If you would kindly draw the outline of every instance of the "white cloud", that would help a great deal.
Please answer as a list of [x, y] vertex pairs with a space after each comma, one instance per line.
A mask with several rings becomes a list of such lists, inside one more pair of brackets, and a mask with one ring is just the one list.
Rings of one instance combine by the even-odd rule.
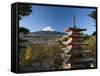
[[42, 30], [45, 31], [54, 31], [54, 29], [53, 29], [49, 26], [46, 27]]

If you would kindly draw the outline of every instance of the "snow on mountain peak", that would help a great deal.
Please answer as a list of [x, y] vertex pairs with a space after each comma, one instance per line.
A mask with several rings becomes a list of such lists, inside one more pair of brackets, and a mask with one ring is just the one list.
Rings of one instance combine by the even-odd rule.
[[46, 27], [42, 30], [45, 31], [54, 31], [54, 29], [53, 29], [49, 26]]

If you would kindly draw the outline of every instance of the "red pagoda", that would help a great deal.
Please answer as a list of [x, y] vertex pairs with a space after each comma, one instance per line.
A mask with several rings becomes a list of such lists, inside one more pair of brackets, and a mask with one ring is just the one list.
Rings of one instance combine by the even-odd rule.
[[92, 58], [90, 54], [91, 50], [85, 50], [85, 48], [82, 48], [82, 45], [89, 45], [87, 43], [83, 43], [84, 37], [86, 37], [82, 32], [82, 31], [86, 31], [86, 29], [83, 29], [76, 27], [75, 22], [75, 15], [73, 19], [74, 19], [74, 26], [72, 27], [67, 28], [69, 29], [65, 29], [65, 33], [66, 31], [67, 33], [68, 34], [62, 37], [67, 38], [67, 40], [62, 42], [65, 46], [66, 44], [66, 47], [65, 48], [61, 48], [61, 49], [63, 52], [61, 56], [62, 56], [63, 60], [63, 68], [66, 69], [77, 69], [80, 68], [78, 69], [83, 68], [90, 68], [95, 67], [93, 64], [95, 60], [95, 59]]

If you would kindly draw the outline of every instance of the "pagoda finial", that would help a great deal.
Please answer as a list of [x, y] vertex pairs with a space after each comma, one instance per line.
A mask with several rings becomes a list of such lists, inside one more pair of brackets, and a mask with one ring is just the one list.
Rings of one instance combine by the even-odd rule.
[[73, 27], [76, 27], [76, 25], [75, 14], [73, 17]]

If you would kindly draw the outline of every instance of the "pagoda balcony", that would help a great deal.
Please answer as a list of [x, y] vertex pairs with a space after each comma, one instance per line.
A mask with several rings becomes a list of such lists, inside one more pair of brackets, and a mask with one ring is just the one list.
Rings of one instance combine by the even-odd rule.
[[72, 43], [81, 43], [83, 41], [79, 40], [72, 40]]
[[89, 45], [86, 43], [77, 43], [73, 42], [68, 45], [72, 45], [73, 48], [74, 44], [76, 46], [85, 45]]
[[78, 42], [82, 42], [83, 38], [78, 38], [80, 39], [75, 38], [72, 38], [72, 42], [75, 42], [73, 41]]
[[71, 47], [73, 48], [71, 49], [81, 49], [83, 48], [79, 46], [81, 45], [75, 45]]
[[88, 50], [71, 50], [70, 52], [71, 54], [80, 53], [90, 53], [92, 51]]
[[68, 37], [77, 38], [85, 38], [87, 36], [83, 35], [71, 35]]
[[80, 33], [73, 33], [70, 35], [80, 35], [80, 36], [84, 34]]
[[83, 62], [88, 63], [92, 63], [96, 61], [96, 59], [94, 58], [89, 58], [91, 57], [86, 58], [82, 57], [82, 58], [75, 59], [71, 59], [71, 57], [68, 62], [69, 63], [74, 64], [77, 63], [75, 64], [81, 63], [85, 63]]

